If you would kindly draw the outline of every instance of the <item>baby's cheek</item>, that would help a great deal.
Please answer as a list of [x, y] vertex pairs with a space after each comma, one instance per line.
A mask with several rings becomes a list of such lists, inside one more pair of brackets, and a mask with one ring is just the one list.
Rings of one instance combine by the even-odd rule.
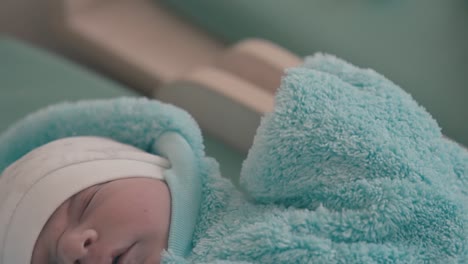
[[147, 234], [155, 234], [159, 236], [165, 235], [169, 231], [170, 219], [170, 214], [166, 212], [159, 212], [154, 209], [140, 209], [142, 210], [137, 210], [132, 213], [128, 216], [128, 221], [131, 226], [132, 230], [139, 232], [144, 235]]
[[135, 211], [135, 215], [133, 215], [129, 218], [134, 220], [132, 223], [134, 230], [138, 230], [142, 236], [146, 236], [152, 240], [156, 240], [163, 250], [167, 248], [169, 233], [171, 216], [170, 213], [170, 205], [164, 208], [151, 206], [149, 207], [141, 208]]
[[36, 243], [33, 252], [32, 257], [31, 264], [36, 264], [49, 263], [48, 259], [47, 258], [47, 250], [45, 245], [42, 240], [43, 239], [39, 239]]
[[60, 237], [60, 236], [68, 225], [69, 218], [68, 220], [67, 209], [69, 204], [68, 200], [56, 210], [48, 220], [43, 228], [40, 233], [34, 247], [32, 258], [32, 264], [37, 264], [50, 263], [53, 255], [53, 252]]

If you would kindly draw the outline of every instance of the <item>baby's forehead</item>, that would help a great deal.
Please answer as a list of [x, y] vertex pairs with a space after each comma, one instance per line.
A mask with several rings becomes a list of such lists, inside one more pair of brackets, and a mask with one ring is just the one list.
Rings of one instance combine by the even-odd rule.
[[[158, 199], [149, 199], [149, 201], [139, 202], [139, 204], [149, 202], [153, 204], [159, 204], [163, 201], [171, 202], [170, 192], [166, 182], [158, 179], [144, 177], [132, 176], [132, 177], [113, 180], [93, 185], [86, 188], [68, 197], [59, 207], [65, 205], [69, 215], [72, 216], [71, 212], [87, 208], [91, 202], [95, 203], [97, 201], [101, 208], [105, 208], [110, 213], [117, 211], [122, 211], [122, 202], [126, 202], [130, 199], [135, 199], [136, 196], [139, 199], [143, 199], [146, 197], [157, 195]], [[148, 212], [145, 211], [139, 211], [144, 215]], [[90, 216], [95, 211], [90, 210]], [[133, 210], [131, 213], [134, 214]]]
[[[70, 195], [67, 199], [67, 201], [70, 201], [77, 200], [87, 195], [87, 192], [98, 190], [101, 188], [105, 188], [109, 186], [114, 186], [116, 182], [124, 182], [126, 183], [125, 188], [127, 189], [132, 188], [132, 185], [127, 183], [137, 182], [143, 180], [157, 181], [165, 184], [165, 181], [158, 179], [154, 179], [146, 177], [141, 177], [136, 174], [125, 178], [123, 178], [111, 180], [95, 184], [87, 187], [75, 193]], [[121, 195], [125, 196], [127, 194], [124, 192], [119, 192], [121, 193], [116, 193], [116, 195]], [[140, 191], [144, 191], [146, 189], [142, 188], [139, 188]]]

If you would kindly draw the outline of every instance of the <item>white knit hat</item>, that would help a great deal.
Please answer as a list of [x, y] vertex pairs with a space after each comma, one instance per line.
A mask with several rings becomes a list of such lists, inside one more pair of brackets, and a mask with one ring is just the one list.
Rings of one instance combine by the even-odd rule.
[[94, 137], [71, 137], [54, 141], [35, 149], [5, 169], [0, 178], [0, 264], [27, 264], [31, 262], [31, 257], [35, 243], [44, 225], [56, 209], [66, 200], [75, 194], [93, 185], [118, 179], [133, 177], [144, 177], [164, 180], [164, 171], [171, 166], [166, 159], [145, 152], [135, 147], [104, 138]]

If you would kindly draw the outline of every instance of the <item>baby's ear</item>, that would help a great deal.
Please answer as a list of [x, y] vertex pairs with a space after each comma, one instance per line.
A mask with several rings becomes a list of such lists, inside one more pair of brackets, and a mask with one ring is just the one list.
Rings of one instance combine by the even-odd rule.
[[374, 71], [360, 69], [332, 56], [320, 54], [306, 59], [305, 66], [288, 70], [276, 97], [274, 111], [263, 118], [241, 172], [241, 185], [256, 201], [264, 203], [280, 203], [302, 207], [313, 207], [326, 202], [325, 200], [349, 182], [365, 178], [374, 178], [394, 176], [405, 177], [415, 172], [411, 170], [425, 163], [419, 162], [432, 141], [439, 140], [441, 136], [440, 129], [430, 115], [399, 87]]

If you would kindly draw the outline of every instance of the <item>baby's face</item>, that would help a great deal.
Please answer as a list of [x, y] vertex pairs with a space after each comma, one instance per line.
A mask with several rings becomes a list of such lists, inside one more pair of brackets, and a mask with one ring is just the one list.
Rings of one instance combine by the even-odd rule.
[[130, 178], [113, 181], [90, 187], [73, 196], [61, 205], [48, 220], [36, 242], [32, 258], [32, 264], [55, 264], [142, 263], [159, 263], [162, 251], [167, 248], [170, 220], [170, 193], [166, 184], [158, 180], [143, 178]]

